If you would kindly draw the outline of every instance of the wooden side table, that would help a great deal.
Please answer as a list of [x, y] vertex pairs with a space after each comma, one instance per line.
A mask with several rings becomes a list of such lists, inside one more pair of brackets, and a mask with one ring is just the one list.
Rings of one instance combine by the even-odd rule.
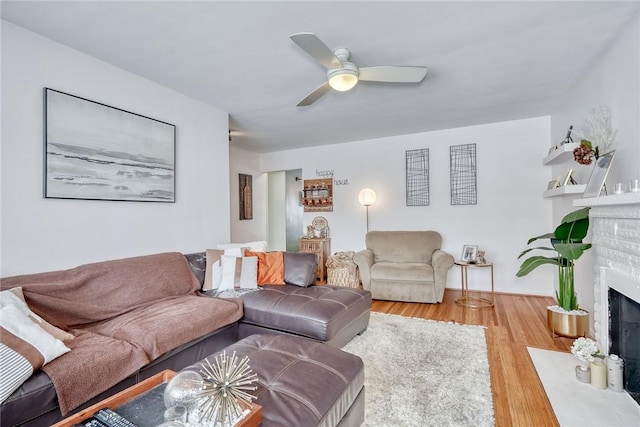
[[[455, 261], [456, 265], [460, 266], [462, 286], [462, 296], [455, 300], [455, 304], [474, 309], [477, 308], [489, 308], [495, 306], [494, 275], [493, 262], [486, 262], [482, 264], [463, 262], [465, 261]], [[470, 295], [468, 287], [468, 267], [475, 268], [490, 268], [491, 274], [491, 286], [490, 299], [482, 297]]]
[[318, 262], [316, 282], [318, 284], [326, 284], [327, 278], [327, 274], [326, 263], [331, 254], [331, 238], [299, 238], [299, 252], [313, 253], [318, 256]]

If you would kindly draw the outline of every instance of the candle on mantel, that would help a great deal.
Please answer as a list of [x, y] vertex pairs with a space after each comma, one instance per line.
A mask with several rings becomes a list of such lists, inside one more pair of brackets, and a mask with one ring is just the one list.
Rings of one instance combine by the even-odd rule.
[[603, 389], [607, 389], [607, 367], [601, 360], [597, 359], [591, 362], [591, 385], [596, 388]]
[[591, 381], [591, 375], [590, 368], [587, 366], [579, 365], [575, 367], [576, 374], [576, 378], [580, 381], [584, 383], [590, 383]]

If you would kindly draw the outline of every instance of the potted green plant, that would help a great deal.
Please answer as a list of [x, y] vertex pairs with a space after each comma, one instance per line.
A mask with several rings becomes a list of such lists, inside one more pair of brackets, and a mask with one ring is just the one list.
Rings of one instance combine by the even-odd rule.
[[588, 328], [588, 312], [579, 308], [574, 285], [574, 262], [587, 250], [593, 246], [589, 243], [582, 243], [589, 229], [589, 206], [566, 215], [554, 232], [545, 234], [529, 239], [528, 245], [538, 240], [549, 239], [552, 247], [534, 247], [524, 250], [517, 258], [521, 258], [533, 250], [555, 251], [557, 255], [550, 257], [539, 255], [532, 256], [524, 260], [516, 276], [523, 277], [541, 265], [550, 264], [558, 267], [559, 286], [556, 295], [558, 306], [548, 306], [548, 326], [552, 333], [573, 338], [586, 335]]

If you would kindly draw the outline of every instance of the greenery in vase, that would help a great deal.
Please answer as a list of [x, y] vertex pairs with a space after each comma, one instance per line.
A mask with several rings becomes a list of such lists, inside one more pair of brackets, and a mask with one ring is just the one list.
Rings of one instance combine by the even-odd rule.
[[589, 206], [570, 213], [563, 218], [560, 224], [553, 233], [548, 233], [529, 239], [527, 245], [541, 239], [549, 239], [552, 247], [535, 247], [526, 249], [520, 254], [519, 258], [534, 250], [555, 251], [557, 256], [549, 257], [538, 255], [530, 257], [524, 260], [516, 276], [523, 277], [541, 265], [550, 264], [558, 266], [559, 286], [556, 296], [558, 305], [567, 311], [579, 309], [574, 286], [574, 263], [587, 249], [591, 248], [591, 244], [581, 242], [587, 235], [589, 224]]

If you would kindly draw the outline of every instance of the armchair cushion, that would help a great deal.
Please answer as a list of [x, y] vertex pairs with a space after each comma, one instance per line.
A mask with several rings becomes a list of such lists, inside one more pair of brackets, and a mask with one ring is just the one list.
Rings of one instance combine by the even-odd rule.
[[433, 282], [434, 270], [431, 265], [424, 263], [405, 263], [379, 262], [373, 265], [371, 269], [371, 275], [379, 280], [419, 281], [418, 282], [426, 281]]
[[396, 263], [403, 262], [414, 262], [431, 263], [432, 254], [441, 247], [442, 241], [441, 236], [436, 231], [373, 231], [366, 234], [366, 247], [374, 252], [374, 262], [392, 262]]

